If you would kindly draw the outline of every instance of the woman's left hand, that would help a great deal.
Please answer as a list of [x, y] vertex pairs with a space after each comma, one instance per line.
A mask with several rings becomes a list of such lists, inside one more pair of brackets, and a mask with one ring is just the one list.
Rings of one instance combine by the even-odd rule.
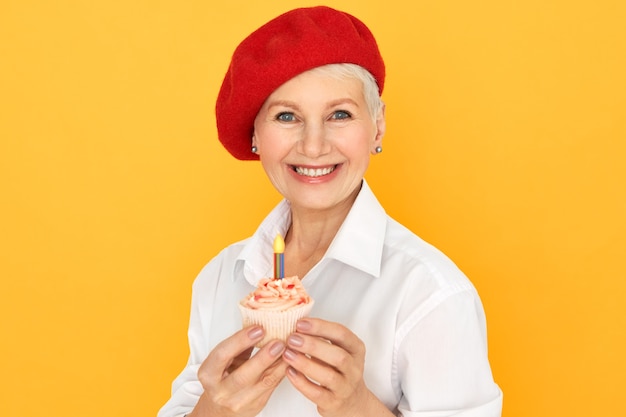
[[344, 417], [374, 415], [379, 416], [385, 414], [392, 415], [376, 398], [366, 386], [363, 377], [365, 354], [365, 345], [355, 334], [345, 327], [339, 324], [318, 319], [306, 318], [297, 323], [297, 332], [289, 336], [287, 343], [288, 348], [282, 356], [289, 365], [287, 376], [296, 389], [317, 405], [318, 411], [323, 417]]

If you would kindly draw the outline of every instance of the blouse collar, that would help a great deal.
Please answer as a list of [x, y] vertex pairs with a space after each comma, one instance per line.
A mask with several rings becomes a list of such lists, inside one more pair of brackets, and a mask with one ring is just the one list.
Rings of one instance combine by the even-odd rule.
[[[377, 278], [380, 274], [381, 262], [387, 219], [386, 213], [374, 195], [367, 182], [363, 180], [361, 189], [351, 209], [325, 254], [320, 263], [330, 260], [335, 260], [360, 270]], [[235, 279], [242, 274], [237, 272], [243, 268], [243, 275], [252, 286], [261, 278], [271, 276], [273, 272], [273, 262], [272, 249], [274, 239], [278, 233], [285, 236], [291, 222], [290, 203], [286, 200], [282, 200], [268, 215], [262, 222], [252, 237], [246, 241], [243, 249], [237, 258], [234, 275]]]

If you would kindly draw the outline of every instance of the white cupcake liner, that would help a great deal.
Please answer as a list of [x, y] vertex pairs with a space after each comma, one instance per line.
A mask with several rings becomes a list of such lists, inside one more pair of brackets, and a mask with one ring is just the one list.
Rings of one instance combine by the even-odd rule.
[[274, 339], [279, 339], [285, 341], [289, 335], [295, 331], [297, 321], [309, 314], [315, 301], [311, 299], [309, 303], [296, 306], [290, 309], [282, 311], [272, 311], [257, 309], [252, 309], [239, 304], [239, 308], [242, 315], [243, 326], [259, 325], [264, 328], [265, 334], [264, 338], [255, 346], [261, 348], [270, 341]]

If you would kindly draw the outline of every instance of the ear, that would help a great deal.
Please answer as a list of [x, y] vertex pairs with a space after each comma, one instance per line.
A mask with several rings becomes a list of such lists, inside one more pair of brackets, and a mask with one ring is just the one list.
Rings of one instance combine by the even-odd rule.
[[384, 135], [386, 131], [386, 124], [385, 113], [386, 107], [384, 103], [382, 103], [380, 110], [376, 119], [376, 126], [377, 130], [372, 145], [372, 151], [371, 149], [372, 154], [376, 154], [375, 148], [382, 146], [382, 140]]

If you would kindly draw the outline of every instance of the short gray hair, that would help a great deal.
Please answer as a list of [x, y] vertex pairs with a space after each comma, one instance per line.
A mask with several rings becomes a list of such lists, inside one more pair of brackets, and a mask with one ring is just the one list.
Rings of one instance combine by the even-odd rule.
[[333, 76], [340, 79], [351, 78], [362, 81], [364, 97], [370, 114], [375, 123], [383, 107], [383, 103], [380, 96], [379, 89], [375, 79], [371, 73], [359, 65], [347, 63], [339, 63], [335, 64], [330, 64], [314, 68], [309, 71]]

